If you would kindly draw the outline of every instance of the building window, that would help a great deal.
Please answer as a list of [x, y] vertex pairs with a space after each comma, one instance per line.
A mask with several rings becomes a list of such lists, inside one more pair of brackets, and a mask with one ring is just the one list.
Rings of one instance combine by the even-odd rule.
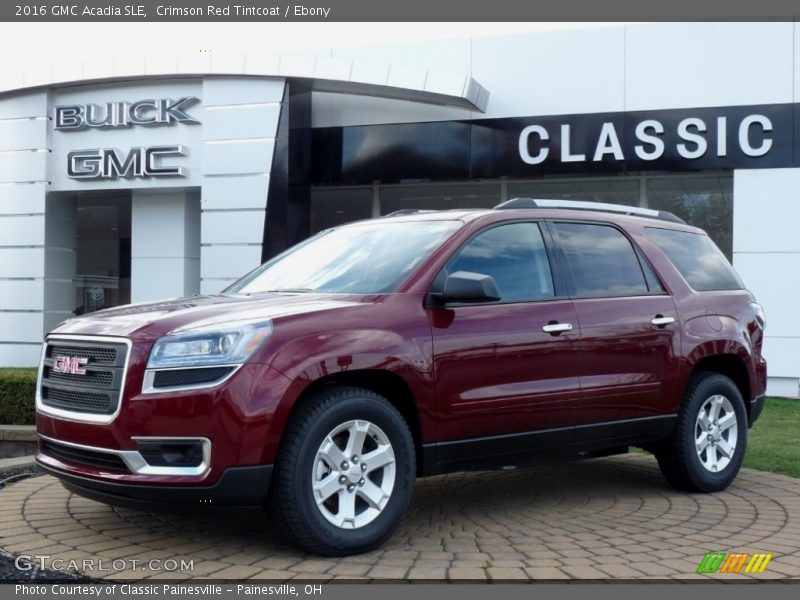
[[311, 192], [311, 202], [310, 207], [311, 219], [310, 228], [312, 234], [323, 230], [350, 222], [370, 218], [373, 214], [373, 187], [337, 187], [335, 188], [313, 188]]
[[467, 183], [463, 184], [439, 184], [382, 186], [380, 190], [380, 213], [384, 215], [400, 210], [409, 209], [436, 210], [492, 208], [500, 202], [501, 194], [501, 188], [499, 183]]
[[628, 175], [613, 177], [570, 177], [530, 180], [484, 181], [453, 183], [416, 183], [373, 186], [325, 188], [313, 188], [311, 202], [311, 223], [313, 232], [344, 223], [407, 209], [436, 210], [465, 209], [489, 209], [508, 199], [520, 197], [591, 201], [644, 207], [672, 212], [690, 224], [705, 229], [728, 259], [732, 259], [733, 203], [733, 178], [730, 172], [714, 174]]
[[545, 180], [518, 182], [508, 182], [508, 198], [522, 197], [548, 199], [591, 201], [636, 206], [640, 206], [640, 177], [620, 177], [603, 179], [585, 178], [574, 178], [559, 180]]
[[647, 204], [649, 208], [672, 212], [690, 224], [704, 229], [715, 242], [730, 261], [732, 257], [733, 198], [733, 179], [731, 175], [718, 176], [686, 176], [650, 177], [646, 178]]

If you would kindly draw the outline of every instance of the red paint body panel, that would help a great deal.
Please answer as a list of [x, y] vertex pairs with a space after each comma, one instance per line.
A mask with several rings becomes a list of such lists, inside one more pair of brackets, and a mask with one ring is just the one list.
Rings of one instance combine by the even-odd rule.
[[[108, 425], [81, 423], [37, 414], [37, 428], [43, 436], [87, 446], [121, 450], [136, 449], [135, 436], [198, 436], [212, 440], [210, 471], [199, 477], [147, 476], [120, 473], [62, 461], [40, 452], [38, 460], [61, 471], [96, 479], [189, 487], [213, 484], [228, 467], [275, 463], [287, 418], [308, 387], [325, 378], [348, 373], [377, 372], [390, 374], [410, 392], [418, 416], [421, 445], [511, 434], [676, 413], [692, 370], [705, 357], [723, 355], [735, 357], [746, 367], [750, 401], [765, 392], [766, 364], [761, 354], [762, 330], [756, 323], [749, 291], [696, 293], [643, 231], [646, 225], [697, 231], [690, 227], [622, 216], [588, 215], [583, 211], [519, 210], [462, 214], [463, 226], [414, 270], [396, 293], [369, 296], [336, 294], [268, 294], [261, 296], [202, 296], [112, 309], [65, 322], [51, 333], [130, 338], [132, 349], [118, 417]], [[628, 298], [590, 299], [559, 298], [551, 301], [491, 304], [445, 308], [428, 306], [428, 291], [434, 278], [457, 249], [476, 231], [502, 221], [553, 218], [610, 222], [625, 230], [654, 267], [667, 294]], [[273, 333], [268, 342], [225, 383], [210, 389], [142, 395], [145, 366], [156, 339], [179, 327], [248, 318], [272, 319]], [[573, 330], [554, 337], [541, 329], [551, 321], [573, 323]], [[658, 329], [649, 320], [658, 315], [675, 317], [675, 324]]]
[[672, 298], [665, 295], [596, 299], [579, 299], [575, 301], [581, 335], [579, 345], [581, 361], [581, 424], [667, 414], [674, 411], [672, 403], [679, 363], [680, 335], [674, 326], [654, 327], [650, 320], [659, 315], [679, 319]]
[[551, 322], [577, 324], [577, 319], [572, 300], [556, 300], [544, 302], [527, 302], [478, 306], [463, 306], [453, 309], [433, 309], [431, 317], [435, 353], [437, 412], [440, 422], [439, 439], [446, 440], [497, 435], [573, 425], [579, 422], [580, 361], [575, 360], [578, 329], [556, 335], [543, 332], [541, 328]]

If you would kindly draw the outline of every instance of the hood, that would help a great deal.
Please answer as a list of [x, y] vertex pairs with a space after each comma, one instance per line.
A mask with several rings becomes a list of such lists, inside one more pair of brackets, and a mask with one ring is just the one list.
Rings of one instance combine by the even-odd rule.
[[175, 329], [207, 325], [245, 319], [273, 319], [285, 316], [329, 310], [362, 304], [363, 296], [307, 293], [297, 294], [270, 293], [253, 295], [226, 294], [214, 295], [201, 295], [128, 305], [103, 310], [67, 320], [52, 330], [50, 334], [74, 334], [116, 336], [155, 339]]

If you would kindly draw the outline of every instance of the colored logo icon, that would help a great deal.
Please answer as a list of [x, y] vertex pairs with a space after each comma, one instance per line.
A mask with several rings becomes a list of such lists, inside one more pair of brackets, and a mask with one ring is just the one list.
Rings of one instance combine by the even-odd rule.
[[695, 573], [702, 574], [733, 574], [746, 573], [754, 574], [763, 573], [773, 556], [771, 553], [737, 553], [711, 552], [705, 554], [698, 567]]

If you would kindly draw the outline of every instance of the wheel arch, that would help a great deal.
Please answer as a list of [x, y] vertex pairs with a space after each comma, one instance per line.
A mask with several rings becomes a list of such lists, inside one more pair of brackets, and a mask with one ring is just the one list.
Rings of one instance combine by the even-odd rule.
[[385, 398], [398, 410], [405, 420], [412, 434], [416, 457], [416, 471], [420, 475], [422, 468], [422, 424], [419, 406], [410, 386], [402, 376], [392, 371], [380, 369], [366, 369], [349, 371], [342, 371], [326, 375], [308, 383], [300, 392], [287, 415], [283, 427], [302, 406], [316, 395], [319, 391], [333, 387], [354, 387], [369, 390]]
[[695, 377], [699, 374], [705, 372], [718, 373], [727, 377], [733, 381], [742, 396], [748, 416], [748, 420], [752, 421], [752, 410], [751, 401], [753, 397], [751, 375], [748, 370], [746, 360], [746, 350], [744, 358], [741, 351], [723, 352], [703, 355], [694, 360], [684, 386], [684, 394]]

